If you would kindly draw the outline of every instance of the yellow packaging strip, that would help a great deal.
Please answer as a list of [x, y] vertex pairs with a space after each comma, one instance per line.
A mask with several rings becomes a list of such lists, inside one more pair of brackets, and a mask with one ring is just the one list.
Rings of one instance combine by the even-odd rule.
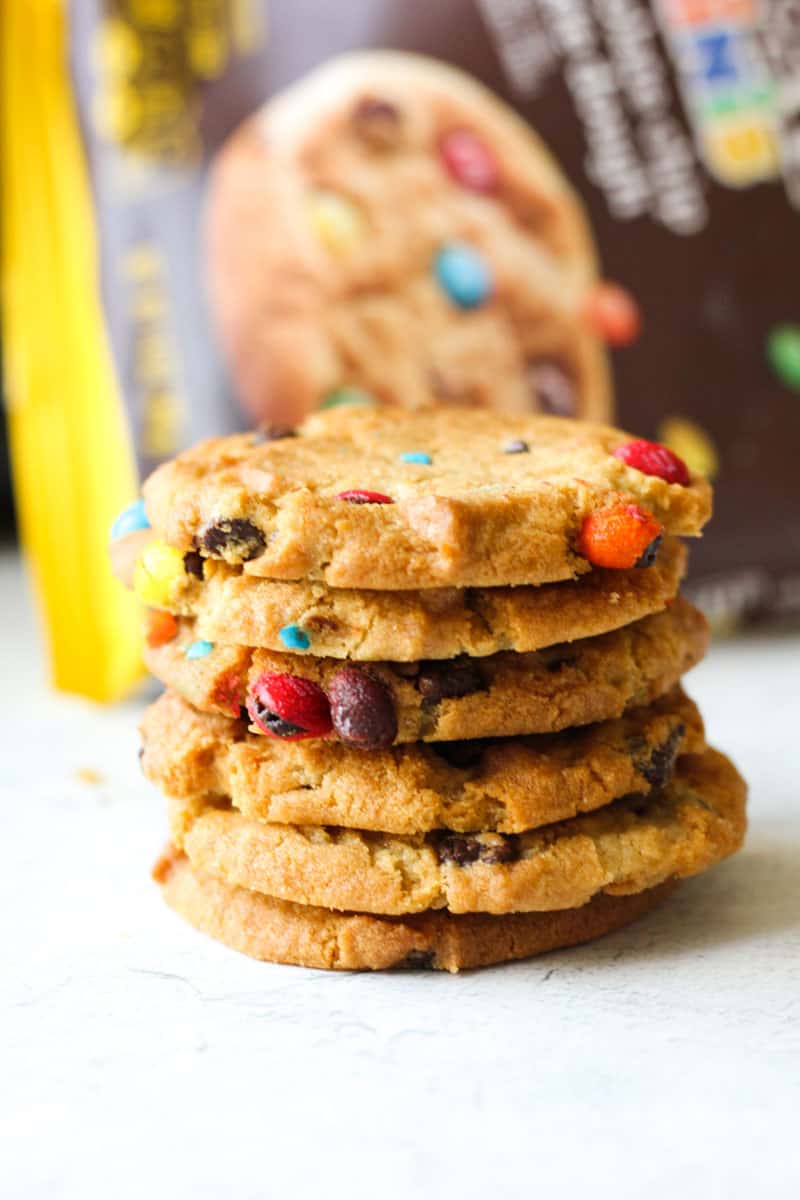
[[0, 7], [0, 166], [3, 182], [2, 262], [4, 343], [12, 465], [21, 531], [49, 631], [53, 682], [57, 687], [103, 701], [123, 696], [140, 673], [138, 604], [110, 576], [107, 553], [109, 530], [113, 517], [137, 495], [136, 465], [101, 314], [95, 226], [79, 128], [69, 81], [64, 4], [57, 0], [5, 0]]

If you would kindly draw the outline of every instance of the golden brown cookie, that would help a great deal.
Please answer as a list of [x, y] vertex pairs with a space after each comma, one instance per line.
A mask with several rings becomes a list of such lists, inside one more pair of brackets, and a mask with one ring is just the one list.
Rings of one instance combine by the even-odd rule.
[[387, 590], [539, 584], [574, 578], [594, 566], [633, 567], [661, 534], [697, 536], [711, 513], [711, 487], [699, 477], [680, 484], [630, 466], [613, 452], [631, 443], [628, 434], [608, 427], [556, 418], [451, 410], [439, 407], [409, 414], [387, 409], [348, 409], [309, 417], [297, 436], [263, 441], [253, 434], [207, 440], [157, 469], [144, 485], [147, 514], [158, 537], [178, 551], [221, 559], [251, 575], [274, 579], [322, 581], [333, 587]]
[[296, 903], [345, 910], [395, 915], [444, 908], [456, 913], [546, 911], [580, 907], [601, 891], [619, 896], [644, 891], [668, 880], [697, 874], [739, 849], [745, 833], [745, 785], [734, 766], [720, 753], [708, 748], [702, 755], [681, 757], [668, 783], [648, 795], [624, 797], [596, 811], [519, 835], [441, 832], [406, 837], [334, 827], [278, 825], [244, 817], [224, 802], [168, 798], [171, 839], [201, 874]]
[[[279, 735], [336, 737], [367, 750], [396, 742], [443, 741], [552, 732], [618, 717], [628, 708], [646, 705], [672, 688], [703, 656], [709, 639], [706, 618], [680, 597], [668, 609], [610, 633], [525, 654], [503, 652], [480, 659], [431, 660], [419, 663], [374, 663], [359, 665], [326, 659], [231, 646], [199, 644], [202, 657], [192, 657], [198, 644], [192, 622], [179, 621], [177, 636], [159, 647], [145, 647], [145, 663], [154, 675], [198, 709], [238, 717], [245, 703], [253, 719], [251, 730]], [[310, 689], [315, 703], [309, 721], [304, 712], [302, 694], [294, 706], [291, 696], [273, 696], [275, 676], [300, 681], [299, 689]], [[275, 718], [294, 726], [288, 732]]]
[[199, 874], [184, 856], [169, 847], [153, 870], [167, 903], [195, 927], [240, 952], [260, 960], [318, 968], [345, 970], [376, 970], [396, 967], [456, 971], [528, 957], [591, 940], [635, 921], [665, 900], [678, 885], [673, 881], [628, 897], [601, 895], [580, 908], [568, 911], [490, 916], [483, 914], [454, 915], [440, 911], [399, 918], [340, 913], [316, 907], [297, 905], [238, 888]]
[[[182, 568], [164, 606], [173, 613], [194, 617], [196, 637], [215, 642], [309, 653], [314, 655], [365, 661], [387, 659], [399, 662], [424, 658], [481, 657], [503, 650], [527, 651], [606, 632], [663, 609], [676, 594], [685, 570], [686, 550], [677, 539], [665, 539], [651, 568], [624, 571], [596, 569], [574, 581], [531, 587], [476, 589], [430, 589], [396, 592], [328, 588], [325, 584], [257, 579], [219, 561], [189, 556], [189, 570]], [[131, 587], [137, 558], [153, 539], [151, 530], [129, 535], [112, 546], [112, 557], [118, 577]]]
[[224, 797], [246, 817], [288, 825], [331, 825], [406, 835], [440, 829], [517, 833], [597, 809], [628, 793], [646, 794], [666, 784], [680, 755], [701, 752], [705, 746], [702, 721], [695, 705], [678, 689], [647, 708], [633, 710], [617, 720], [557, 734], [495, 740], [409, 745], [366, 753], [320, 738], [291, 743], [247, 734], [245, 722], [199, 713], [173, 693], [166, 693], [146, 711], [142, 725], [144, 775], [167, 794], [184, 799]]
[[384, 51], [348, 55], [328, 63], [270, 101], [237, 131], [214, 162], [207, 215], [211, 293], [218, 328], [238, 390], [254, 415], [292, 423], [321, 404], [337, 402], [356, 388], [383, 403], [415, 408], [433, 393], [452, 404], [607, 419], [612, 411], [606, 352], [582, 314], [596, 279], [595, 253], [582, 207], [550, 155], [530, 127], [485, 88], [454, 68], [418, 56]]

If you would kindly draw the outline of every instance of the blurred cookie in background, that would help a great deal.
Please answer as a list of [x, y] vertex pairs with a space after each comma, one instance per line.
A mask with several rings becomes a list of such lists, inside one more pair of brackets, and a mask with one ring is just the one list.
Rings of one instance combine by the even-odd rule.
[[212, 171], [207, 222], [211, 299], [220, 336], [241, 399], [253, 417], [293, 423], [314, 408], [373, 402], [415, 407], [434, 399], [453, 404], [606, 419], [613, 410], [604, 341], [617, 344], [635, 337], [639, 314], [623, 290], [598, 282], [594, 243], [580, 202], [533, 129], [483, 86], [450, 66], [414, 55], [377, 50], [338, 57], [270, 100], [224, 146]]

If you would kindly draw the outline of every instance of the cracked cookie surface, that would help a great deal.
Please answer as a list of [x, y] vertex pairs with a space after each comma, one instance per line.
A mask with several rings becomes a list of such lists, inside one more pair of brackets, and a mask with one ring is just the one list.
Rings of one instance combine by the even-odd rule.
[[627, 796], [592, 812], [521, 834], [435, 832], [410, 838], [334, 827], [277, 825], [242, 816], [228, 805], [168, 797], [171, 839], [199, 872], [232, 884], [296, 903], [335, 909], [396, 915], [442, 908], [455, 913], [552, 911], [580, 907], [600, 892], [625, 896], [701, 872], [739, 849], [745, 833], [745, 785], [732, 763], [715, 750], [707, 749], [702, 755], [681, 757], [669, 782], [646, 796]]
[[[642, 506], [666, 535], [698, 535], [712, 510], [709, 483], [695, 476], [686, 486], [643, 473], [625, 464], [612, 452], [629, 439], [621, 430], [560, 418], [432, 409], [411, 413], [363, 409], [336, 410], [309, 418], [295, 436], [266, 442], [251, 434], [207, 440], [159, 467], [143, 485], [148, 517], [159, 538], [180, 552], [220, 558], [249, 575], [277, 579], [322, 581], [333, 587], [399, 590], [425, 588], [530, 585], [573, 579], [591, 568], [577, 546], [585, 518], [621, 504]], [[526, 444], [526, 453], [508, 453], [504, 448], [514, 441]], [[407, 461], [421, 454], [430, 462]]]
[[440, 829], [517, 833], [590, 811], [632, 792], [644, 794], [667, 783], [680, 756], [704, 749], [703, 725], [697, 707], [679, 690], [643, 709], [635, 709], [618, 720], [558, 734], [496, 740], [408, 745], [366, 754], [335, 742], [316, 739], [290, 743], [248, 734], [245, 722], [198, 713], [176, 695], [167, 693], [146, 711], [142, 726], [144, 774], [167, 794], [183, 798], [224, 797], [246, 817], [289, 825], [323, 824], [406, 835]]

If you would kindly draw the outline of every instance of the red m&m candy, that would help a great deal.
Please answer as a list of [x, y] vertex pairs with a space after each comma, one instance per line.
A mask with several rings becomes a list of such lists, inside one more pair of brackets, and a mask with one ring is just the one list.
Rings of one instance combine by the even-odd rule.
[[264, 672], [252, 685], [247, 701], [247, 711], [254, 722], [264, 733], [287, 740], [298, 740], [311, 737], [323, 737], [330, 732], [332, 727], [330, 705], [324, 691], [314, 682], [306, 678], [274, 672]]
[[224, 674], [216, 683], [211, 694], [211, 700], [213, 705], [223, 708], [233, 716], [238, 718], [241, 714], [241, 703], [240, 699], [243, 687], [242, 681], [239, 675], [235, 671]]
[[613, 451], [613, 455], [631, 467], [645, 474], [658, 477], [668, 482], [686, 486], [691, 482], [687, 466], [681, 458], [666, 446], [643, 439], [639, 439], [619, 446]]
[[350, 489], [336, 495], [336, 499], [358, 504], [390, 504], [395, 503], [391, 497], [381, 493], [359, 489]]
[[439, 142], [439, 152], [442, 160], [452, 178], [467, 189], [482, 193], [491, 193], [497, 189], [500, 176], [497, 160], [487, 144], [469, 129], [454, 129], [442, 136]]

